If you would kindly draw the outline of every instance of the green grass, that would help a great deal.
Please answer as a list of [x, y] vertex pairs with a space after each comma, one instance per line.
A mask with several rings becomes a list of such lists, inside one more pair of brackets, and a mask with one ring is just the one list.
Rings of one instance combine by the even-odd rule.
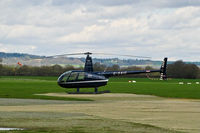
[[[199, 84], [195, 84], [195, 82], [200, 81], [199, 79], [194, 80], [190, 79], [174, 79], [166, 81], [155, 80], [151, 80], [146, 78], [111, 78], [109, 81], [107, 86], [101, 87], [100, 86], [99, 90], [109, 90], [113, 93], [130, 93], [139, 94], [152, 95], [164, 97], [183, 98], [185, 98], [200, 99], [200, 86]], [[57, 81], [57, 77], [44, 77], [12, 76], [6, 76], [4, 77], [0, 77], [0, 97], [3, 98], [18, 98], [33, 99], [66, 100], [90, 100], [88, 99], [65, 98], [63, 97], [54, 97], [48, 96], [36, 95], [34, 94], [53, 93], [60, 93], [65, 92], [74, 91], [74, 89], [67, 89], [59, 87], [56, 82]], [[81, 91], [94, 91], [94, 89], [92, 88], [84, 88], [86, 89], [81, 89]], [[127, 82], [130, 80], [134, 80], [137, 82], [135, 83], [131, 83]], [[180, 82], [184, 82], [184, 84], [183, 85], [177, 84]], [[185, 84], [189, 82], [192, 83], [191, 85]]]
[[[200, 82], [200, 79], [173, 79], [166, 81], [155, 80], [145, 79], [139, 79], [141, 78], [135, 79], [129, 79], [125, 78], [121, 79], [120, 78], [116, 79], [111, 79], [108, 85], [110, 90], [114, 93], [122, 93], [120, 92], [127, 93], [142, 94], [159, 96], [164, 97], [183, 98], [200, 99], [200, 84], [196, 84], [196, 82]], [[134, 80], [137, 82], [135, 83], [129, 83], [128, 80]], [[182, 85], [178, 83], [180, 82], [184, 82], [184, 84]], [[191, 84], [186, 84], [188, 83], [193, 83]]]
[[76, 101], [81, 100], [79, 101], [86, 100], [90, 100], [88, 99], [80, 99], [74, 98], [56, 97], [46, 96], [36, 95], [34, 94], [39, 94], [52, 92], [54, 93], [65, 92], [65, 89], [58, 86], [56, 82], [56, 77], [25, 77], [21, 76], [21, 77], [14, 76], [12, 77], [1, 77], [0, 80], [0, 97], [3, 98], [14, 98], [33, 99], [37, 99], [56, 100], [74, 100]]
[[[108, 85], [100, 88], [99, 90], [109, 90], [113, 93], [130, 93], [139, 94], [152, 95], [164, 97], [181, 98], [200, 99], [200, 84], [196, 84], [196, 82], [200, 82], [200, 79], [171, 79], [167, 81], [153, 80], [152, 80], [145, 78], [111, 78], [108, 83]], [[134, 80], [137, 82], [135, 83], [131, 83], [127, 82], [130, 80]], [[184, 84], [182, 85], [178, 83], [180, 82], [184, 82]], [[88, 91], [88, 89], [82, 89], [82, 91]], [[189, 85], [187, 83], [193, 83]], [[93, 91], [93, 89], [90, 89], [90, 91]], [[67, 91], [71, 91], [73, 90], [69, 90]]]

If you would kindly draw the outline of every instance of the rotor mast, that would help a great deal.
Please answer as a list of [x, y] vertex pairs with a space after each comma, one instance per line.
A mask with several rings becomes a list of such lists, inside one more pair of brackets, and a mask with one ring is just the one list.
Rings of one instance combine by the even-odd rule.
[[89, 72], [89, 73], [93, 72], [93, 68], [92, 57], [89, 56], [93, 53], [87, 52], [83, 54], [87, 55], [85, 62], [84, 72], [85, 70], [85, 72]]

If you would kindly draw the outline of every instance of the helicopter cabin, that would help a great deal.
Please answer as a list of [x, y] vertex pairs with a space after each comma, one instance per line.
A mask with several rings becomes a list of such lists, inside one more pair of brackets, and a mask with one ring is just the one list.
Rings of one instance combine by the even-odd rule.
[[58, 79], [58, 85], [62, 86], [60, 87], [69, 88], [88, 88], [92, 87], [93, 88], [106, 85], [108, 81], [109, 80], [104, 77], [105, 76], [94, 74], [95, 73], [90, 73], [83, 71], [79, 71], [76, 70], [72, 71], [68, 71], [62, 74]]

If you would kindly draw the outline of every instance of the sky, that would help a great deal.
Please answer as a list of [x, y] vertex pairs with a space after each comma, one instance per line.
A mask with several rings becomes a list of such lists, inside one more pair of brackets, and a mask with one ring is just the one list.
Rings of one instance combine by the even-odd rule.
[[42, 55], [54, 55], [89, 51], [93, 52], [123, 54], [127, 54], [152, 57], [153, 60], [160, 60], [167, 56], [171, 60], [200, 61], [200, 0], [0, 0], [0, 52], [15, 52]]

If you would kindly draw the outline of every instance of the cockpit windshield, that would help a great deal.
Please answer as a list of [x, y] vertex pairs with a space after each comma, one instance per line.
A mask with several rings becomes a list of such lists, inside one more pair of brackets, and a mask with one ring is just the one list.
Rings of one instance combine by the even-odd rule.
[[64, 73], [58, 78], [58, 82], [66, 82], [67, 81], [69, 76], [71, 73], [71, 71], [68, 71]]
[[68, 82], [77, 81], [81, 81], [85, 79], [85, 77], [86, 73], [84, 72], [77, 72], [69, 71], [64, 73], [58, 78], [58, 82], [65, 82], [70, 81]]
[[69, 82], [80, 81], [85, 81], [98, 80], [102, 80], [106, 78], [103, 76], [98, 75], [90, 73], [89, 73], [82, 71], [69, 71], [64, 73], [58, 78], [58, 82], [61, 83]]

